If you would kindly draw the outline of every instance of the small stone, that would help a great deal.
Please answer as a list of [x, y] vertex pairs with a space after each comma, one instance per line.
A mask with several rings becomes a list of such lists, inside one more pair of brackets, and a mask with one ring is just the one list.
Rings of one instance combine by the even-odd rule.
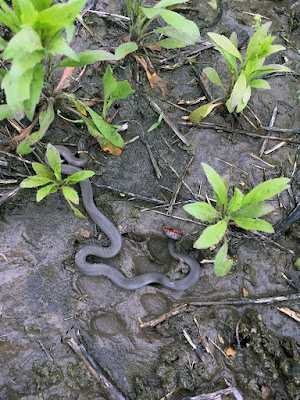
[[91, 237], [91, 231], [88, 230], [83, 228], [81, 228], [73, 234], [75, 235], [73, 236], [85, 238], [87, 239]]

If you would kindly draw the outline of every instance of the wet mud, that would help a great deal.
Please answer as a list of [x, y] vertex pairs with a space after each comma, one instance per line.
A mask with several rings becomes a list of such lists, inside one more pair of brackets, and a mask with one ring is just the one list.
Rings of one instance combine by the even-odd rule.
[[[266, 238], [234, 229], [228, 250], [234, 261], [232, 271], [223, 278], [215, 276], [212, 263], [201, 263], [202, 275], [197, 285], [186, 292], [173, 292], [154, 284], [135, 291], [121, 290], [106, 278], [81, 276], [74, 265], [74, 254], [83, 244], [93, 242], [106, 246], [107, 240], [91, 221], [77, 219], [59, 194], [54, 194], [36, 204], [34, 190], [26, 190], [1, 205], [0, 292], [0, 400], [104, 400], [99, 383], [67, 344], [69, 337], [83, 343], [88, 353], [127, 400], [179, 400], [232, 387], [245, 400], [300, 400], [299, 322], [277, 309], [287, 307], [299, 314], [299, 300], [272, 302], [261, 304], [221, 304], [224, 299], [250, 299], [285, 296], [299, 292], [299, 271], [294, 266], [295, 259], [300, 257], [298, 220], [277, 242], [281, 247]], [[230, 188], [238, 187], [245, 192], [264, 180], [281, 176], [291, 177], [299, 166], [299, 143], [287, 143], [263, 157], [264, 163], [257, 159], [263, 139], [236, 133], [237, 127], [253, 133], [253, 129], [244, 121], [240, 128], [225, 114], [214, 113], [205, 120], [207, 124], [227, 126], [226, 132], [207, 126], [190, 127], [180, 118], [188, 113], [164, 101], [151, 89], [144, 72], [129, 55], [124, 61], [112, 67], [118, 80], [128, 79], [136, 93], [119, 103], [115, 123], [128, 122], [129, 128], [123, 135], [126, 145], [121, 157], [105, 154], [88, 134], [58, 118], [36, 150], [41, 158], [46, 142], [65, 143], [74, 151], [82, 134], [88, 141], [90, 157], [87, 167], [97, 172], [92, 179], [96, 205], [118, 226], [123, 238], [123, 246], [119, 255], [107, 261], [129, 277], [149, 271], [162, 271], [173, 279], [180, 279], [187, 271], [186, 266], [173, 260], [168, 253], [167, 240], [162, 231], [165, 226], [181, 230], [185, 235], [176, 248], [200, 260], [214, 259], [217, 249], [197, 251], [192, 246], [204, 227], [192, 221], [182, 208], [185, 201], [195, 199], [197, 193], [213, 196], [200, 163], [207, 162], [222, 175], [229, 175]], [[194, 0], [189, 4], [199, 12], [188, 10], [184, 14], [199, 24], [203, 42], [208, 40], [207, 32], [212, 30], [221, 34], [252, 32], [252, 13], [259, 13], [272, 21], [272, 34], [277, 36], [276, 43], [285, 45], [287, 49], [270, 57], [269, 62], [286, 63], [296, 73], [269, 77], [272, 91], [255, 91], [249, 105], [267, 127], [277, 105], [276, 128], [299, 130], [299, 54], [300, 10], [294, 1], [224, 1], [220, 15], [209, 7], [206, 1]], [[189, 63], [175, 69], [162, 69], [161, 59], [150, 54], [154, 68], [167, 85], [169, 102], [193, 100], [203, 95]], [[77, 51], [100, 48], [98, 37], [109, 46], [116, 46], [127, 31], [113, 20], [86, 12], [85, 21], [94, 33], [94, 37], [78, 24], [74, 47]], [[87, 67], [76, 95], [81, 98], [103, 97], [102, 77], [105, 65]], [[266, 219], [277, 227], [294, 207], [293, 196], [286, 191], [269, 202], [276, 208]], [[158, 118], [143, 93], [158, 103], [190, 144], [184, 145], [164, 122], [152, 132], [145, 133]], [[2, 161], [16, 183], [0, 186], [1, 196], [15, 187], [28, 173], [21, 161], [0, 153]], [[193, 65], [197, 68], [215, 66], [221, 75], [226, 76], [226, 70], [218, 52], [210, 48], [199, 55]], [[124, 1], [103, 1], [96, 2], [95, 10], [121, 14], [125, 12]], [[182, 177], [191, 158], [193, 157], [172, 213], [166, 216], [168, 202], [180, 183], [170, 166]], [[190, 49], [162, 52], [159, 57], [170, 57], [169, 67], [184, 61]], [[1, 147], [16, 133], [8, 123], [2, 121], [0, 131]], [[145, 143], [150, 146], [163, 176], [159, 180], [154, 172]], [[299, 141], [299, 133], [272, 132], [273, 136]], [[214, 99], [221, 95], [218, 90], [209, 86]], [[267, 144], [268, 150], [280, 142], [270, 139]], [[164, 315], [159, 323], [141, 325]], [[234, 392], [219, 398], [236, 399]], [[209, 300], [212, 305], [195, 305]], [[28, 160], [36, 161], [35, 155], [29, 155]], [[160, 208], [155, 199], [165, 202]], [[168, 315], [179, 306], [180, 312]], [[197, 106], [185, 106], [191, 111]], [[100, 105], [93, 108], [100, 113]]]

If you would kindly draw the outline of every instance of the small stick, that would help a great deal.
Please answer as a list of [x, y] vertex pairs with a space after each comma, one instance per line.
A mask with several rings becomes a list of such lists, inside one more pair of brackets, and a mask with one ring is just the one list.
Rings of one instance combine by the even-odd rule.
[[[269, 125], [269, 126], [271, 129], [274, 125], [277, 114], [278, 107], [276, 105], [273, 110], [272, 116]], [[263, 154], [265, 150], [265, 148], [268, 140], [267, 138], [263, 141], [259, 154], [260, 158]]]
[[256, 155], [252, 153], [251, 152], [250, 156], [255, 159], [258, 160], [267, 166], [271, 168], [275, 168], [275, 166], [271, 164], [270, 164]]
[[82, 344], [78, 345], [74, 339], [70, 338], [67, 342], [72, 349], [80, 360], [84, 362], [84, 363], [92, 375], [99, 383], [103, 392], [103, 394], [107, 400], [125, 400], [125, 397], [116, 389], [99, 368], [94, 361], [89, 355], [86, 350]]
[[40, 345], [42, 349], [45, 353], [49, 360], [52, 362], [54, 361], [52, 357], [45, 347], [43, 343], [40, 341], [37, 342], [40, 344]]
[[[189, 142], [187, 140], [180, 132], [176, 127], [170, 120], [166, 115], [165, 111], [163, 115], [163, 119], [168, 126], [172, 129], [175, 134], [185, 145], [189, 146]], [[149, 96], [145, 95], [145, 96], [154, 110], [155, 111], [156, 111], [160, 116], [163, 111], [162, 110]]]
[[[168, 216], [167, 214], [156, 210], [149, 210], [150, 211], [154, 212], [161, 215], [179, 220], [188, 222], [193, 223], [197, 225], [204, 226], [206, 227], [208, 225], [197, 221], [195, 221], [187, 218], [171, 215]], [[144, 210], [147, 211], [149, 211], [148, 210]], [[142, 209], [141, 211], [143, 211]]]
[[196, 77], [196, 79], [204, 94], [208, 102], [212, 102], [213, 100], [213, 98], [211, 94], [208, 89], [204, 83], [203, 79], [202, 79], [201, 75], [192, 64], [190, 61], [189, 63], [193, 70]]
[[300, 313], [292, 310], [286, 307], [278, 307], [280, 308], [276, 308], [283, 313], [284, 313], [298, 322], [300, 322]]
[[205, 394], [197, 395], [198, 396], [188, 397], [184, 398], [184, 400], [221, 400], [221, 396], [230, 395], [228, 394], [233, 394], [233, 389], [232, 387], [228, 387], [228, 388], [223, 389], [213, 392]]
[[140, 318], [139, 320], [140, 324], [140, 328], [150, 327], [154, 327], [160, 323], [161, 323], [170, 318], [173, 316], [180, 314], [182, 312], [186, 311], [187, 307], [187, 304], [184, 304], [176, 308], [171, 311], [164, 314], [154, 319], [147, 322], [142, 322]]
[[207, 360], [206, 360], [203, 352], [202, 349], [197, 346], [196, 345], [192, 340], [191, 338], [185, 329], [183, 329], [183, 333], [185, 337], [185, 338], [190, 345], [196, 353], [199, 358], [201, 359], [204, 364], [207, 364]]
[[144, 196], [121, 190], [120, 190], [109, 185], [97, 184], [96, 182], [95, 185], [96, 187], [108, 189], [112, 191], [116, 192], [120, 194], [124, 194], [128, 196], [132, 197], [145, 201], [157, 203], [163, 205], [167, 204], [166, 203], [165, 201], [157, 199], [153, 197]]
[[4, 195], [0, 198], [0, 205], [14, 197], [18, 194], [21, 189], [19, 186], [18, 187], [12, 190]]
[[[277, 150], [287, 144], [287, 142], [285, 141], [283, 141], [279, 143], [270, 149], [265, 151], [264, 154], [267, 155], [275, 151], [276, 150]], [[296, 136], [292, 137], [295, 138], [295, 137]]]
[[194, 157], [192, 157], [188, 163], [182, 176], [180, 179], [180, 182], [173, 194], [168, 208], [167, 215], [169, 215], [172, 213], [174, 204], [175, 203], [180, 190], [183, 185], [185, 176], [186, 176], [188, 169], [193, 161], [194, 159]]

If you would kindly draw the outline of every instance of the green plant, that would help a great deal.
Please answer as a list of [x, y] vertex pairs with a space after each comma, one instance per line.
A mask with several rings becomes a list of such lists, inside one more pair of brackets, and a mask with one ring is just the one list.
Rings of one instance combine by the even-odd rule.
[[197, 202], [185, 205], [184, 210], [196, 218], [209, 223], [218, 222], [204, 229], [198, 240], [194, 243], [194, 247], [198, 249], [204, 249], [212, 247], [221, 241], [225, 241], [216, 255], [214, 264], [216, 276], [223, 276], [227, 274], [232, 266], [233, 260], [227, 257], [228, 247], [226, 232], [229, 225], [234, 225], [247, 230], [255, 230], [270, 233], [274, 232], [272, 225], [266, 221], [258, 218], [273, 211], [273, 207], [263, 201], [268, 199], [288, 188], [289, 178], [281, 178], [271, 179], [261, 183], [245, 195], [237, 188], [234, 188], [233, 196], [228, 202], [228, 189], [219, 174], [211, 167], [207, 164], [201, 163], [208, 181], [213, 188], [217, 207], [215, 208], [210, 204], [203, 202]]
[[[200, 38], [199, 29], [195, 23], [183, 17], [183, 16], [172, 10], [174, 6], [181, 3], [185, 3], [190, 0], [161, 0], [151, 8], [152, 7], [142, 7], [143, 0], [126, 0], [128, 12], [131, 22], [130, 34], [132, 40], [147, 47], [150, 43], [146, 43], [145, 39], [153, 35], [161, 35], [167, 37], [150, 44], [155, 44], [168, 49], [179, 48], [189, 45], [194, 45]], [[151, 23], [158, 17], [161, 17], [167, 25], [153, 30], [150, 27]]]
[[[106, 120], [107, 118], [107, 111], [116, 100], [122, 99], [126, 99], [130, 94], [134, 93], [128, 81], [117, 82], [113, 75], [113, 71], [110, 65], [107, 67], [103, 77], [104, 95], [104, 102], [102, 112], [102, 117], [95, 112], [83, 102], [79, 100], [72, 94], [60, 93], [60, 99], [66, 99], [72, 103], [77, 110], [77, 114], [82, 118], [78, 120], [68, 120], [74, 123], [85, 123], [90, 134], [97, 140], [101, 147], [103, 149], [115, 155], [119, 155], [124, 147], [124, 141], [120, 134], [116, 131], [123, 128], [121, 126], [109, 124]], [[86, 117], [88, 112], [91, 118]]]
[[50, 167], [37, 162], [33, 162], [32, 166], [36, 174], [27, 178], [20, 183], [20, 188], [34, 188], [44, 186], [37, 191], [36, 197], [36, 201], [39, 202], [48, 195], [61, 190], [70, 207], [79, 218], [86, 218], [74, 205], [79, 205], [79, 197], [76, 191], [70, 186], [93, 176], [95, 172], [86, 170], [80, 171], [73, 174], [62, 180], [61, 171], [61, 159], [58, 150], [53, 145], [49, 144], [47, 146], [46, 154]]
[[[25, 116], [31, 121], [34, 116], [36, 107], [39, 102], [43, 87], [47, 87], [50, 75], [57, 67], [66, 67], [70, 68], [81, 67], [98, 61], [109, 60], [119, 60], [137, 48], [136, 44], [131, 42], [125, 43], [116, 48], [115, 54], [102, 50], [92, 50], [76, 54], [69, 45], [73, 35], [73, 21], [82, 9], [87, 0], [70, 0], [66, 3], [51, 4], [53, 0], [12, 0], [12, 10], [4, 0], [0, 0], [0, 21], [12, 30], [13, 37], [7, 42], [0, 37], [0, 48], [3, 52], [2, 59], [9, 62], [8, 69], [0, 68], [1, 85], [6, 97], [6, 104], [0, 105], [0, 120], [10, 117], [20, 120]], [[54, 119], [52, 93], [45, 96], [47, 104], [43, 104], [43, 111], [48, 110], [48, 115], [52, 114], [52, 118], [47, 119], [48, 126], [44, 125], [24, 144], [17, 150], [21, 154], [25, 154], [33, 150], [32, 146], [36, 141], [41, 139]], [[55, 63], [54, 58], [58, 55], [62, 55], [66, 57]], [[66, 35], [66, 40], [62, 37], [63, 30]]]
[[[246, 53], [246, 57], [244, 60], [238, 49], [237, 36], [235, 32], [232, 33], [229, 39], [223, 35], [211, 32], [208, 34], [214, 44], [225, 60], [229, 75], [229, 83], [226, 89], [219, 75], [215, 69], [211, 67], [204, 68], [203, 71], [209, 80], [221, 88], [224, 93], [224, 102], [226, 102], [227, 109], [231, 113], [235, 110], [238, 114], [246, 107], [250, 99], [252, 90], [256, 88], [265, 89], [270, 89], [270, 85], [265, 79], [259, 78], [262, 75], [275, 72], [290, 72], [288, 67], [277, 64], [264, 65], [266, 57], [272, 54], [285, 49], [284, 46], [271, 44], [276, 36], [267, 35], [271, 22], [264, 24], [258, 28], [256, 30], [249, 42]], [[203, 117], [203, 108], [208, 106], [207, 104], [198, 108], [192, 112], [189, 118], [194, 122], [199, 122]]]
[[296, 268], [300, 270], [300, 258], [298, 258], [295, 262], [295, 264], [294, 264]]

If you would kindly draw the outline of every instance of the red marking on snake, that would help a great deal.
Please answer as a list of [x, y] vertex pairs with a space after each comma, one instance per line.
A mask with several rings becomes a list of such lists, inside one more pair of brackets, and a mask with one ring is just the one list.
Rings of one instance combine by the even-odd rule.
[[166, 236], [170, 238], [176, 239], [178, 240], [183, 236], [181, 232], [173, 229], [164, 228], [163, 230]]

